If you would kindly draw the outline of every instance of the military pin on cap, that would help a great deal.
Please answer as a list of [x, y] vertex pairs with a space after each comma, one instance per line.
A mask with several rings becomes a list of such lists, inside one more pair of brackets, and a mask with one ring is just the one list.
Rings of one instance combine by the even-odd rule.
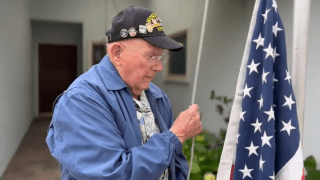
[[130, 37], [132, 37], [136, 36], [137, 32], [134, 27], [133, 27], [129, 29], [129, 33]]
[[123, 29], [120, 31], [120, 35], [122, 38], [126, 38], [128, 36], [128, 32], [127, 29]]
[[142, 34], [146, 34], [146, 26], [144, 25], [139, 25], [139, 33]]

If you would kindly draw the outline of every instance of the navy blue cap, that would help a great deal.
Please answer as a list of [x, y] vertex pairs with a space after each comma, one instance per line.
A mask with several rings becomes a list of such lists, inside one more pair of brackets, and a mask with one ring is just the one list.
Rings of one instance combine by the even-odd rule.
[[154, 45], [160, 48], [175, 51], [181, 50], [184, 46], [182, 44], [177, 42], [169, 37], [164, 33], [164, 28], [163, 28], [161, 20], [156, 14], [149, 10], [144, 8], [131, 6], [132, 7], [127, 8], [123, 10], [114, 17], [112, 21], [112, 27], [109, 31], [105, 32], [108, 37], [108, 43], [115, 42], [121, 40], [133, 38], [141, 38]]

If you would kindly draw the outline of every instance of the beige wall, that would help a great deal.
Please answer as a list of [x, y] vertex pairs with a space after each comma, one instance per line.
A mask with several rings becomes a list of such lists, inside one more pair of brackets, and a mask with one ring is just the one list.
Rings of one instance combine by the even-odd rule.
[[0, 177], [1, 177], [11, 158], [14, 154], [29, 126], [34, 116], [32, 109], [33, 105], [32, 96], [33, 85], [32, 78], [32, 65], [30, 55], [31, 50], [30, 46], [31, 42], [31, 34], [29, 8], [29, 0], [1, 0], [0, 3], [0, 82]]

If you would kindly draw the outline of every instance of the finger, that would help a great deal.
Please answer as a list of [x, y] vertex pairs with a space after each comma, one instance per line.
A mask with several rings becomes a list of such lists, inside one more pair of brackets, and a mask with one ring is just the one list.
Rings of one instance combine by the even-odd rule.
[[189, 106], [189, 110], [193, 112], [198, 111], [199, 108], [197, 104], [192, 104], [194, 105]]

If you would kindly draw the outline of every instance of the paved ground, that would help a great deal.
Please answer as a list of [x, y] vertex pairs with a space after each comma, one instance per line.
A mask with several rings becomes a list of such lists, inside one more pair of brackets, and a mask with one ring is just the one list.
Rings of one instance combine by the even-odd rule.
[[45, 142], [47, 130], [51, 120], [51, 117], [42, 117], [44, 118], [39, 118], [33, 121], [27, 133], [19, 147], [15, 155], [12, 159], [0, 180], [55, 180], [60, 180], [60, 174], [58, 162], [52, 157]]

